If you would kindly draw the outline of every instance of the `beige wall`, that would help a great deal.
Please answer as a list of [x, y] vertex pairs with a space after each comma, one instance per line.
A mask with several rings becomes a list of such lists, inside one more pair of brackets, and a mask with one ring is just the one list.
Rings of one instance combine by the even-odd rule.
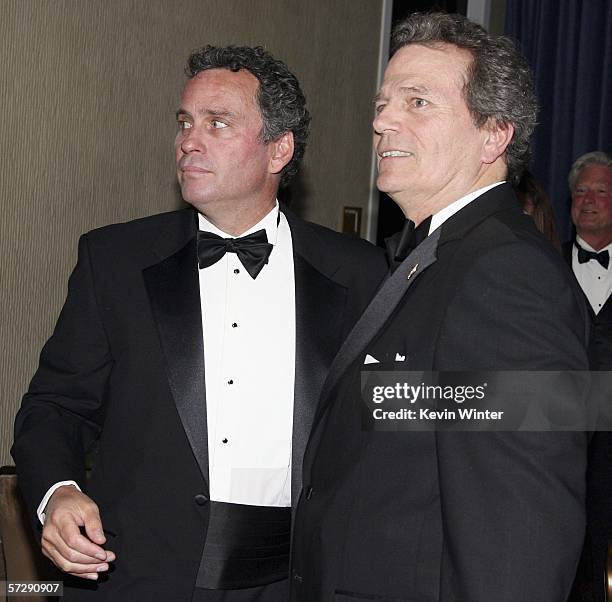
[[184, 61], [191, 50], [207, 43], [262, 44], [289, 64], [301, 80], [313, 117], [313, 130], [300, 183], [294, 193], [296, 209], [306, 218], [338, 228], [342, 204], [366, 207], [369, 189], [370, 157], [370, 100], [374, 93], [382, 0], [1, 0], [0, 5], [0, 197], [2, 205], [0, 228], [0, 328], [2, 401], [0, 405], [0, 464], [8, 463], [13, 417], [36, 364], [39, 350], [50, 333], [65, 294], [67, 278], [74, 262], [78, 234], [98, 226], [176, 208], [180, 203], [174, 181], [172, 142], [175, 130], [174, 117], [183, 76]]

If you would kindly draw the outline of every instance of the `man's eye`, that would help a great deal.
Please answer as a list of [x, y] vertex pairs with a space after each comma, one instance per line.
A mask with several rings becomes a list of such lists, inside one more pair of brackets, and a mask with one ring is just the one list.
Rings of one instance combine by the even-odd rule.
[[188, 129], [189, 129], [193, 126], [187, 121], [183, 120], [179, 120], [178, 123], [178, 129], [182, 131]]
[[375, 105], [375, 114], [377, 114], [377, 115], [381, 113], [385, 106], [385, 104], [379, 104]]
[[428, 103], [425, 99], [419, 98], [415, 98], [413, 101], [415, 107], [420, 108], [428, 105]]
[[211, 124], [214, 129], [222, 129], [227, 127], [227, 124], [222, 121], [218, 120], [213, 120], [212, 119]]

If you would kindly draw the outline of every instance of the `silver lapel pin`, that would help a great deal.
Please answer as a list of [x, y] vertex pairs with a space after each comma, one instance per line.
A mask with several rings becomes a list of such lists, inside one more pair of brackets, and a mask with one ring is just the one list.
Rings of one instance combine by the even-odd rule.
[[412, 268], [410, 272], [407, 276], [407, 280], [411, 280], [410, 279], [417, 270], [419, 265], [417, 262]]

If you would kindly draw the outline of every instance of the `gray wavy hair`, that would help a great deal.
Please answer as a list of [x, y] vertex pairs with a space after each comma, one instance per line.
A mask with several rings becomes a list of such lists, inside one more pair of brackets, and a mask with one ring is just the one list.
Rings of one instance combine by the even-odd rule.
[[461, 15], [435, 12], [425, 13], [414, 13], [398, 24], [392, 33], [391, 46], [392, 55], [401, 48], [410, 44], [419, 44], [434, 47], [444, 43], [469, 51], [473, 58], [463, 90], [466, 103], [476, 126], [482, 128], [490, 118], [499, 124], [513, 124], [514, 134], [505, 152], [505, 160], [508, 171], [507, 180], [516, 185], [529, 163], [531, 137], [536, 124], [537, 106], [530, 69], [526, 61], [509, 38], [490, 35], [485, 29]]
[[568, 182], [570, 190], [573, 193], [575, 189], [576, 182], [582, 169], [588, 165], [602, 165], [606, 167], [612, 168], [612, 155], [602, 151], [594, 151], [584, 154], [574, 161], [568, 176]]

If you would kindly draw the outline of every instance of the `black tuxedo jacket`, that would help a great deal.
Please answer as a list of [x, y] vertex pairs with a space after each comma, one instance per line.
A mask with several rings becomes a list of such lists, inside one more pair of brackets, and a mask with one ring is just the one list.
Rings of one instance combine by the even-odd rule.
[[[561, 602], [567, 597], [580, 553], [584, 530], [584, 481], [587, 435], [579, 432], [367, 432], [361, 429], [360, 373], [364, 370], [586, 370], [586, 314], [580, 294], [561, 258], [523, 213], [509, 185], [493, 188], [453, 216], [419, 245], [385, 282], [341, 348], [330, 369], [304, 461], [304, 488], [295, 519], [291, 599], [303, 601], [517, 602]], [[382, 363], [364, 365], [366, 353]]]
[[[196, 249], [197, 222], [194, 210], [188, 209], [94, 230], [80, 238], [78, 263], [69, 281], [68, 296], [54, 332], [41, 353], [40, 364], [16, 418], [14, 456], [22, 490], [36, 527], [35, 509], [51, 484], [65, 479], [85, 484], [85, 454], [97, 440], [97, 452], [86, 491], [99, 506], [110, 549], [118, 553], [115, 566], [106, 583], [100, 583], [97, 599], [122, 600], [190, 600], [207, 531], [209, 493], [204, 358]], [[292, 497], [296, 501], [301, 485], [301, 461], [322, 384], [336, 352], [387, 270], [382, 251], [358, 239], [345, 236], [303, 221], [286, 211], [293, 240], [296, 294], [296, 361], [293, 440]]]

